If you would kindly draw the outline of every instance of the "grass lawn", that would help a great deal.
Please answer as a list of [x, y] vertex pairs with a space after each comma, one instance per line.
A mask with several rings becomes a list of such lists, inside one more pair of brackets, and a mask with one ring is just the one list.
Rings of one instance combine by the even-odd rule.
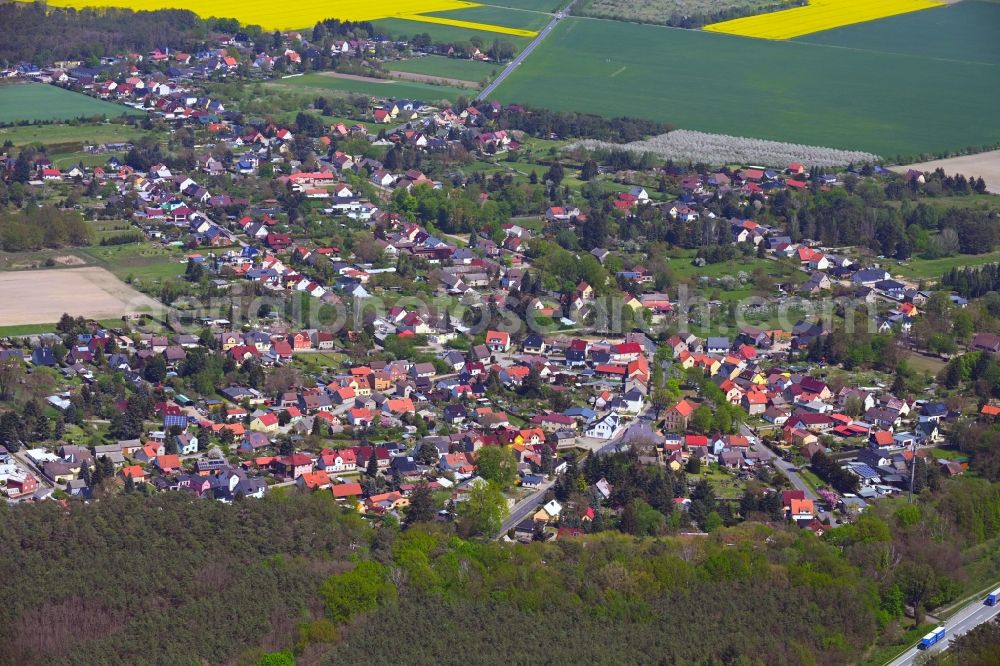
[[300, 366], [308, 372], [322, 372], [328, 369], [332, 369], [339, 372], [342, 368], [342, 364], [347, 358], [347, 354], [332, 352], [318, 352], [298, 353], [293, 356], [293, 360], [295, 364]]
[[807, 467], [804, 466], [799, 468], [799, 475], [803, 480], [814, 492], [818, 492], [818, 490], [826, 484]]
[[376, 97], [401, 99], [406, 98], [435, 102], [442, 100], [454, 101], [460, 96], [468, 96], [470, 91], [460, 88], [394, 80], [376, 81], [354, 80], [316, 74], [307, 74], [302, 76], [283, 79], [267, 84], [281, 88], [329, 92], [336, 91], [366, 94]]
[[706, 479], [713, 489], [717, 497], [721, 499], [737, 499], [741, 497], [745, 489], [745, 484], [734, 475], [720, 469], [706, 469], [704, 466], [700, 474], [687, 474], [689, 484], [695, 483], [700, 479]]
[[[125, 142], [137, 139], [150, 133], [144, 130], [120, 123], [109, 122], [105, 123], [55, 124], [0, 127], [0, 143], [10, 141], [16, 146], [33, 144], [54, 145], [76, 145], [78, 150], [84, 145]], [[4, 87], [0, 85], [0, 96], [3, 96]], [[102, 160], [107, 160], [110, 155], [104, 155]]]
[[948, 447], [936, 447], [931, 450], [932, 455], [937, 459], [964, 461], [968, 460], [968, 456], [960, 451], [956, 449]]
[[77, 118], [89, 118], [94, 116], [117, 117], [124, 114], [141, 115], [139, 111], [120, 105], [107, 102], [51, 85], [34, 83], [30, 84], [10, 84], [0, 85], [0, 123], [14, 123], [24, 121], [36, 121], [67, 120]]
[[926, 259], [915, 257], [903, 263], [890, 260], [886, 262], [886, 269], [893, 275], [898, 275], [915, 280], [924, 279], [939, 280], [944, 273], [955, 267], [979, 266], [1000, 261], [1000, 250], [978, 255], [959, 255], [937, 259]]
[[938, 358], [934, 358], [915, 353], [911, 353], [906, 356], [907, 364], [913, 369], [930, 374], [931, 376], [935, 376], [946, 367], [946, 362]]
[[[44, 324], [32, 324], [5, 326], [0, 326], [0, 338], [5, 337], [21, 336], [55, 332], [56, 322]], [[109, 319], [107, 320], [99, 320], [100, 324], [105, 327], [121, 327], [123, 323], [121, 319]]]
[[81, 254], [88, 256], [97, 264], [107, 269], [123, 280], [131, 276], [138, 281], [146, 282], [178, 277], [184, 274], [186, 266], [182, 261], [184, 253], [178, 250], [169, 249], [144, 242], [135, 244], [112, 246], [95, 246], [81, 250]]
[[[649, 118], [696, 130], [847, 149], [867, 150], [891, 158], [1000, 142], [1000, 124], [983, 122], [984, 111], [1000, 105], [1000, 68], [989, 64], [958, 63], [925, 56], [871, 52], [797, 42], [760, 40], [696, 31], [573, 17], [562, 20], [552, 34], [499, 89], [494, 97], [503, 102], [518, 102], [557, 110]], [[921, 108], [921, 122], [914, 122], [907, 109]]]
[[446, 78], [477, 82], [483, 79], [492, 78], [502, 70], [502, 66], [496, 64], [442, 56], [433, 55], [406, 60], [394, 61], [386, 63], [387, 70], [421, 74]]

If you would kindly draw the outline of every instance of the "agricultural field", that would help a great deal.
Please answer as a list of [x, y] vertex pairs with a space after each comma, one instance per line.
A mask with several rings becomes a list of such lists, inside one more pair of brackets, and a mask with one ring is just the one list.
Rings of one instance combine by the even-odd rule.
[[[0, 143], [11, 141], [15, 147], [33, 144], [67, 146], [77, 151], [86, 145], [91, 145], [132, 141], [150, 133], [141, 129], [122, 124], [108, 122], [103, 123], [27, 125], [4, 127], [0, 127]], [[4, 94], [0, 88], [0, 98]]]
[[386, 63], [386, 68], [393, 72], [402, 72], [442, 78], [477, 82], [483, 79], [491, 78], [501, 70], [503, 66], [493, 63], [485, 63], [477, 61], [439, 56], [426, 56], [412, 59]]
[[689, 130], [675, 130], [669, 133], [626, 144], [615, 144], [592, 140], [584, 141], [580, 144], [589, 149], [626, 150], [639, 154], [650, 153], [664, 159], [691, 161], [722, 166], [726, 164], [759, 164], [781, 167], [797, 160], [818, 167], [845, 166], [852, 163], [876, 162], [878, 157], [869, 153], [826, 148], [697, 132]]
[[945, 3], [934, 0], [856, 0], [810, 0], [808, 5], [771, 13], [735, 19], [705, 26], [706, 31], [749, 37], [776, 40], [790, 39], [813, 33], [941, 6]]
[[[118, 117], [125, 114], [137, 115], [141, 112], [123, 106], [99, 100], [51, 85], [34, 83], [28, 84], [0, 84], [0, 123], [4, 124], [22, 122], [65, 120], [95, 116]], [[48, 139], [49, 134], [47, 128], [39, 132]]]
[[409, 38], [415, 35], [422, 34], [428, 34], [434, 42], [446, 43], [467, 42], [477, 38], [484, 44], [490, 44], [498, 38], [510, 42], [519, 53], [531, 42], [531, 38], [512, 35], [502, 35], [486, 30], [417, 21], [407, 17], [395, 17], [375, 21], [375, 27], [394, 38]]
[[[393, 17], [507, 35], [529, 38], [534, 37], [533, 31], [503, 23], [478, 22], [474, 16], [435, 16], [439, 12], [481, 7], [476, 3], [459, 0], [422, 0], [417, 4], [403, 0], [392, 0], [376, 3], [365, 0], [336, 0], [330, 3], [302, 3], [291, 6], [278, 5], [258, 0], [243, 2], [239, 0], [222, 0], [216, 3], [205, 0], [98, 0], [99, 6], [122, 7], [138, 10], [187, 9], [204, 18], [215, 16], [233, 17], [245, 24], [261, 25], [265, 30], [283, 30], [308, 28], [323, 19], [332, 18], [354, 21], [374, 21]], [[93, 0], [53, 0], [52, 6], [81, 8], [94, 5]], [[484, 8], [487, 14], [511, 13], [505, 8]]]
[[426, 20], [438, 17], [463, 20], [469, 22], [514, 28], [528, 31], [530, 34], [519, 34], [515, 36], [532, 37], [551, 20], [551, 16], [544, 13], [489, 6], [481, 6], [466, 9], [437, 12], [423, 16], [420, 20]]
[[131, 277], [144, 282], [155, 281], [182, 276], [186, 268], [181, 252], [144, 242], [135, 244], [108, 246], [93, 246], [77, 251], [85, 260], [109, 271], [122, 280], [127, 280]]
[[105, 269], [93, 267], [59, 270], [20, 271], [0, 273], [0, 293], [30, 295], [30, 298], [0, 298], [0, 321], [8, 326], [57, 322], [63, 313], [71, 312], [76, 316], [104, 319], [134, 313], [156, 313], [162, 307], [150, 298], [131, 288]]
[[893, 169], [903, 173], [910, 169], [915, 169], [921, 171], [933, 171], [939, 168], [949, 175], [956, 175], [960, 174], [973, 177], [982, 177], [986, 183], [988, 191], [995, 194], [1000, 194], [1000, 149], [981, 153], [906, 165]]
[[884, 19], [825, 31], [800, 37], [796, 41], [830, 46], [944, 59], [967, 63], [1000, 64], [1000, 3], [977, 0], [964, 0], [957, 3]]
[[941, 59], [826, 47], [787, 41], [752, 40], [722, 34], [572, 17], [562, 20], [547, 40], [499, 87], [494, 97], [503, 102], [517, 102], [556, 110], [649, 118], [700, 131], [870, 152], [889, 158], [939, 153], [974, 146], [989, 146], [1000, 142], [1000, 125], [984, 121], [984, 114], [1000, 106], [1000, 68], [984, 64], [959, 64]]
[[698, 27], [707, 23], [737, 17], [748, 16], [765, 12], [796, 6], [798, 0], [646, 0], [639, 2], [632, 0], [579, 0], [572, 10], [575, 15], [645, 23], [670, 25], [680, 27]]
[[[457, 18], [429, 14], [425, 15], [413, 15], [406, 18], [416, 22], [442, 25], [472, 30], [479, 30], [502, 35], [513, 36], [531, 39], [538, 35], [535, 31], [483, 23]], [[464, 13], [464, 9], [459, 13]]]
[[255, 0], [248, 2], [240, 0], [90, 0], [53, 0], [47, 4], [53, 6], [77, 8], [96, 5], [129, 8], [137, 10], [187, 9], [204, 18], [216, 16], [236, 18], [245, 24], [261, 25], [266, 30], [284, 30], [310, 27], [320, 20], [336, 17], [342, 20], [361, 21], [371, 21], [392, 16], [402, 16], [475, 6], [474, 3], [457, 0], [423, 0], [417, 5], [407, 0], [386, 0], [377, 3], [366, 0], [337, 0], [326, 3], [310, 2], [287, 5]]
[[568, 4], [568, 0], [487, 0], [484, 4], [492, 6], [496, 6], [543, 12], [554, 12]]
[[432, 103], [442, 100], [454, 101], [459, 96], [468, 95], [469, 91], [461, 88], [413, 82], [406, 82], [388, 79], [373, 79], [362, 77], [349, 78], [322, 74], [308, 74], [301, 76], [285, 78], [267, 85], [295, 89], [332, 92], [336, 91], [365, 94], [378, 97], [401, 99], [416, 99]]

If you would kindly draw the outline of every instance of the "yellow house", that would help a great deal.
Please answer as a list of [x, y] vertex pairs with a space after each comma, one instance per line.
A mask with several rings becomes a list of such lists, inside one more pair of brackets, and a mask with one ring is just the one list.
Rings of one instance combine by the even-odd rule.
[[250, 429], [259, 432], [268, 432], [268, 433], [277, 431], [279, 425], [277, 416], [274, 414], [269, 412], [255, 417], [250, 423]]

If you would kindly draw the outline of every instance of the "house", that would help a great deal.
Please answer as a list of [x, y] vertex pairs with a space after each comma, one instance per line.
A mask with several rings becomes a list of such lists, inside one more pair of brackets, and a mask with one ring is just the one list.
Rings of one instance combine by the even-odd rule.
[[664, 426], [669, 430], [682, 433], [687, 430], [689, 420], [696, 408], [696, 404], [684, 399], [668, 409], [664, 417]]
[[992, 353], [1000, 353], [1000, 336], [988, 333], [977, 333], [973, 338], [970, 344], [970, 349], [974, 351], [984, 351]]
[[268, 412], [259, 415], [250, 421], [250, 429], [259, 432], [277, 432], [279, 424], [278, 417], [274, 412]]
[[313, 460], [309, 456], [299, 453], [295, 453], [288, 456], [282, 456], [275, 459], [272, 463], [276, 474], [282, 475], [288, 478], [296, 480], [301, 476], [311, 471], [313, 467]]
[[562, 505], [554, 499], [548, 502], [537, 512], [532, 517], [535, 522], [548, 523], [558, 519], [562, 510]]
[[621, 419], [619, 415], [615, 413], [610, 413], [589, 425], [584, 434], [588, 437], [606, 440], [610, 440], [621, 425]]
[[507, 332], [490, 330], [486, 333], [485, 343], [489, 350], [495, 352], [505, 352], [509, 350], [510, 346], [510, 334]]

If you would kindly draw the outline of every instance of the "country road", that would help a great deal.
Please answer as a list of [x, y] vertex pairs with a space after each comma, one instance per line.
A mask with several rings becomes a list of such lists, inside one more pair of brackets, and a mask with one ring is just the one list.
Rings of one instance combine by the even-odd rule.
[[[985, 605], [982, 597], [976, 597], [942, 625], [946, 628], [947, 634], [938, 644], [930, 648], [929, 652], [938, 652], [946, 650], [951, 640], [958, 637], [1000, 614], [1000, 605], [992, 606]], [[886, 666], [910, 666], [915, 663], [919, 655], [924, 654], [925, 651], [914, 646], [891, 662]]]
[[564, 17], [568, 16], [576, 0], [572, 0], [565, 8], [554, 14], [552, 20], [542, 29], [531, 43], [507, 65], [500, 75], [477, 95], [476, 101], [486, 100], [503, 82], [535, 49], [553, 31], [556, 26]]

